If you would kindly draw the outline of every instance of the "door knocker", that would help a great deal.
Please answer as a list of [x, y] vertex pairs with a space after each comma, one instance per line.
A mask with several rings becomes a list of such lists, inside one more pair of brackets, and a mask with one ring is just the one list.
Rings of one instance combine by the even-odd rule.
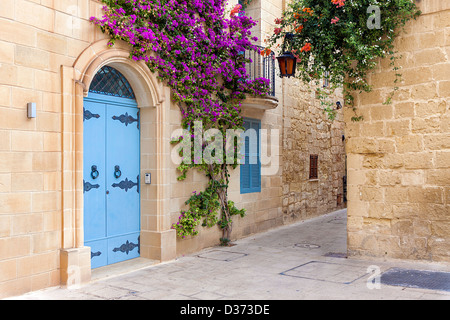
[[93, 180], [94, 178], [94, 180], [98, 178], [99, 177], [99, 173], [97, 169], [97, 166], [95, 165], [94, 164], [91, 168], [91, 176]]
[[122, 174], [121, 169], [120, 171], [120, 166], [116, 165], [115, 168], [115, 170], [114, 175], [116, 179], [120, 178]]

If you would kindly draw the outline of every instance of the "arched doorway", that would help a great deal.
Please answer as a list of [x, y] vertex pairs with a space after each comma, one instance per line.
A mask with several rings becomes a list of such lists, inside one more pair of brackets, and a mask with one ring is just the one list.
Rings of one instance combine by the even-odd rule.
[[111, 66], [103, 66], [95, 75], [90, 85], [88, 96], [83, 99], [83, 186], [84, 208], [84, 245], [91, 248], [91, 267], [95, 268], [139, 257], [140, 253], [140, 128], [139, 111], [133, 89], [123, 74]]

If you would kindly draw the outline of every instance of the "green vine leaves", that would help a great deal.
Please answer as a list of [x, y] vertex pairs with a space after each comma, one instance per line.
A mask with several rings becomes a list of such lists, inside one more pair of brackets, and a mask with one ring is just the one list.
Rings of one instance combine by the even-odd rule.
[[401, 79], [400, 67], [396, 66], [396, 62], [399, 58], [394, 46], [394, 42], [407, 22], [418, 17], [420, 12], [412, 0], [361, 0], [357, 1], [343, 0], [295, 0], [290, 3], [280, 19], [274, 21], [277, 25], [272, 36], [267, 39], [270, 48], [282, 46], [283, 50], [292, 52], [297, 58], [298, 77], [305, 82], [319, 84], [320, 80], [326, 77], [330, 84], [329, 88], [318, 88], [319, 95], [325, 110], [328, 114], [330, 119], [334, 118], [335, 112], [327, 100], [338, 87], [343, 89], [345, 104], [355, 111], [354, 121], [362, 120], [362, 116], [357, 116], [354, 98], [354, 93], [369, 92], [373, 89], [367, 80], [369, 74], [378, 65], [379, 59], [389, 57], [396, 76], [392, 93], [387, 99], [385, 103], [390, 103]]

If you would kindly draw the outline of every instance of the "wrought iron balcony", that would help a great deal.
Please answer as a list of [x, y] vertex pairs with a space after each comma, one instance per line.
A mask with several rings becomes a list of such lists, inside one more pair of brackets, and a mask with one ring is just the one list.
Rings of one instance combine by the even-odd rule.
[[245, 52], [245, 57], [252, 60], [252, 62], [246, 64], [247, 73], [252, 81], [253, 80], [259, 78], [265, 78], [270, 80], [270, 90], [269, 95], [275, 98], [275, 55], [273, 52], [267, 56], [262, 56], [260, 52], [266, 48], [259, 46], [257, 51], [250, 50]]

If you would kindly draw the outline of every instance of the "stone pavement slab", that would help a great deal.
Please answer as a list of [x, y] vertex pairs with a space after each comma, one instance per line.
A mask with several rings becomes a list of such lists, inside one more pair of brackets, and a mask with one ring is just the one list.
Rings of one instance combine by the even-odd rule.
[[209, 248], [200, 252], [179, 258], [171, 262], [158, 264], [144, 259], [137, 260], [136, 265], [137, 270], [116, 275], [98, 272], [98, 278], [90, 283], [77, 288], [52, 288], [9, 299], [12, 300], [216, 300], [331, 300], [335, 299], [362, 300], [391, 300], [395, 299], [408, 300], [450, 300], [450, 292], [443, 290], [434, 290], [404, 286], [393, 286], [382, 283], [380, 275], [393, 268], [434, 271], [450, 272], [450, 264], [424, 263], [407, 261], [346, 258], [346, 210], [341, 210], [323, 216], [248, 237], [234, 242], [234, 246]]

